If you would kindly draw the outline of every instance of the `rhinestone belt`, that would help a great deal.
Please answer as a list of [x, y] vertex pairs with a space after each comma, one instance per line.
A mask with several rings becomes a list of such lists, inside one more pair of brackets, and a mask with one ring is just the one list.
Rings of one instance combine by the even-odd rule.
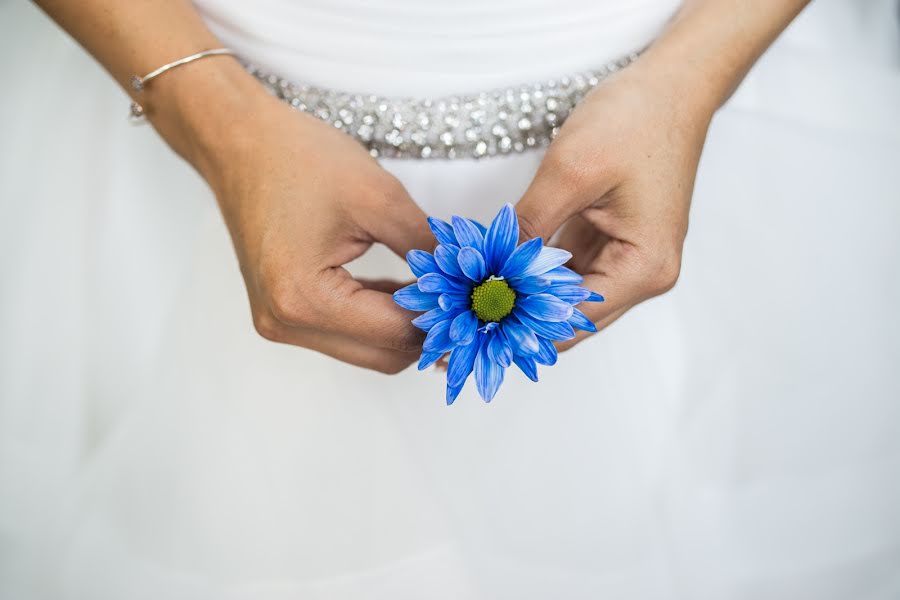
[[246, 68], [275, 95], [297, 109], [311, 114], [347, 133], [364, 145], [374, 157], [409, 158], [476, 158], [506, 154], [548, 145], [579, 101], [604, 78], [635, 61], [639, 53], [633, 53], [594, 70], [547, 81], [474, 94], [427, 99], [394, 98], [329, 90], [286, 80], [250, 65]]

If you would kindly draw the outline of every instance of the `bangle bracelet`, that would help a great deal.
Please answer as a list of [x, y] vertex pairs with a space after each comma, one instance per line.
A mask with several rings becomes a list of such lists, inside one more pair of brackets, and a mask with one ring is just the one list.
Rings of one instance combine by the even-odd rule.
[[[146, 85], [153, 79], [169, 70], [197, 60], [211, 56], [222, 55], [235, 55], [235, 52], [227, 48], [217, 48], [198, 52], [166, 64], [148, 73], [142, 77], [135, 75], [131, 78], [131, 85], [134, 92], [139, 93], [143, 91]], [[133, 121], [141, 121], [144, 116], [144, 108], [137, 102], [132, 102], [130, 108], [130, 116]]]

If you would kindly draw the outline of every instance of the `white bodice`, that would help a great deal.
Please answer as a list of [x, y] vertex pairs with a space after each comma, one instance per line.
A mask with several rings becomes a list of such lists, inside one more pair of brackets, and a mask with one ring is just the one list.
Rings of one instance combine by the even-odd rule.
[[250, 3], [239, 0], [196, 0], [198, 6], [217, 35], [249, 59], [290, 78], [349, 91], [394, 95], [436, 95], [462, 93], [549, 78], [593, 67], [645, 46], [660, 30], [679, 5], [678, 0], [524, 0], [383, 0], [374, 3], [363, 0], [262, 0]]

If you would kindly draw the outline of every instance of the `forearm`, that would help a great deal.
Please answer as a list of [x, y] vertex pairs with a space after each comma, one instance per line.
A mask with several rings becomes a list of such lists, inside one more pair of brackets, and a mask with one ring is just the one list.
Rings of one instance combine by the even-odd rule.
[[237, 115], [246, 116], [265, 93], [231, 56], [210, 57], [171, 70], [149, 84], [138, 99], [129, 82], [133, 75], [142, 75], [168, 62], [202, 50], [220, 47], [221, 43], [207, 27], [191, 3], [186, 0], [129, 0], [125, 2], [113, 0], [36, 0], [37, 4], [80, 43], [127, 91], [147, 109], [146, 115], [170, 146], [203, 173], [209, 170], [212, 153], [211, 145], [228, 143], [226, 132], [233, 129]]
[[642, 60], [661, 77], [671, 81], [681, 93], [692, 98], [711, 116], [730, 96], [759, 57], [806, 5], [810, 0], [685, 0], [680, 10], [664, 32], [645, 54]]

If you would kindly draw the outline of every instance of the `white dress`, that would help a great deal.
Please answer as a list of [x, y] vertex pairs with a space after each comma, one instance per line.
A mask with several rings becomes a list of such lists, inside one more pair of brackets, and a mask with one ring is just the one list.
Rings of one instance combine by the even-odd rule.
[[[613, 327], [568, 353], [535, 384], [511, 373], [494, 403], [483, 405], [470, 385], [451, 408], [443, 404], [443, 375], [411, 371], [392, 377], [357, 369], [302, 349], [268, 343], [255, 335], [230, 242], [207, 187], [152, 132], [126, 123], [126, 97], [89, 58], [26, 3], [0, 3], [0, 415], [0, 597], [13, 599], [596, 599], [895, 599], [900, 597], [900, 372], [900, 64], [895, 3], [887, 1], [818, 0], [768, 53], [713, 123], [700, 167], [681, 281], [673, 292], [638, 307]], [[673, 0], [456, 0], [202, 1], [198, 5], [222, 40], [249, 58], [288, 77], [352, 91], [429, 96], [524, 83], [591, 67], [647, 44], [676, 7]], [[489, 218], [502, 203], [519, 198], [540, 159], [539, 151], [480, 161], [385, 161], [429, 214]], [[402, 262], [377, 249], [355, 267], [358, 272], [404, 275]]]

